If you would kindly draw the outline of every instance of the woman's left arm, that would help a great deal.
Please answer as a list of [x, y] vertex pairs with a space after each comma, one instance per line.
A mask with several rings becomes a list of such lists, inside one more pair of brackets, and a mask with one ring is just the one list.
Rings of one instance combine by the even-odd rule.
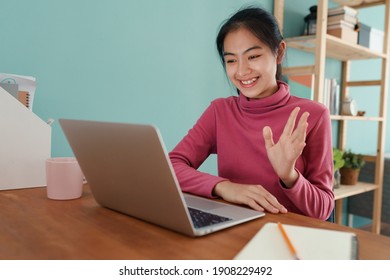
[[[295, 108], [290, 115], [283, 132], [277, 143], [273, 141], [271, 128], [265, 127], [263, 131], [268, 157], [275, 171], [278, 175], [284, 188], [284, 192], [300, 211], [306, 215], [324, 220], [328, 218], [334, 207], [333, 180], [333, 166], [331, 130], [331, 125], [328, 110], [323, 110], [321, 116], [316, 117], [315, 123], [311, 129], [309, 135], [307, 135], [308, 120], [309, 114], [306, 112], [302, 114], [295, 129], [294, 128], [298, 113], [300, 108]], [[299, 157], [302, 157], [305, 164], [304, 170], [299, 171], [296, 167], [296, 163]]]

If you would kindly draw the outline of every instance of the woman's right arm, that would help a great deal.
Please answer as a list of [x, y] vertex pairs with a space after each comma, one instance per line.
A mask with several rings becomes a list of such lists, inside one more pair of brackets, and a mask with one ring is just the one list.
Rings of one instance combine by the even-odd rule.
[[273, 195], [260, 185], [239, 184], [228, 181], [222, 181], [217, 184], [214, 189], [213, 193], [227, 201], [238, 204], [242, 204], [247, 205], [255, 210], [260, 211], [267, 211], [273, 213], [287, 213], [287, 209], [282, 205], [278, 201]]
[[169, 154], [176, 176], [183, 191], [207, 197], [211, 197], [213, 196], [212, 192], [215, 185], [220, 182], [226, 180], [226, 179], [210, 174], [202, 172], [197, 170], [210, 154], [216, 153], [216, 125], [214, 109], [212, 103], [201, 116], [194, 126], [190, 129], [188, 133]]

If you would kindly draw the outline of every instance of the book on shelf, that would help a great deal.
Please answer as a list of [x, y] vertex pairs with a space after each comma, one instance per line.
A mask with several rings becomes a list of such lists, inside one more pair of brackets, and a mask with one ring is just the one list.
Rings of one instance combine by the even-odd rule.
[[331, 115], [339, 115], [340, 113], [340, 86], [337, 81], [337, 80], [333, 78], [331, 79], [326, 78], [324, 82], [324, 93], [323, 104], [328, 108]]
[[[338, 29], [350, 30], [354, 32], [356, 32], [358, 22], [354, 23], [344, 20], [338, 20], [336, 21], [332, 21], [327, 23], [327, 30]], [[314, 23], [314, 29], [316, 25]]]
[[338, 21], [340, 22], [336, 22], [329, 25], [327, 25], [327, 34], [337, 37], [348, 43], [353, 44], [357, 44], [358, 38], [358, 34], [357, 30], [356, 25], [349, 23], [345, 21]]
[[346, 14], [350, 16], [357, 17], [358, 15], [358, 10], [348, 6], [341, 6], [329, 9], [328, 10], [328, 17], [342, 14]]
[[346, 14], [337, 14], [339, 15], [334, 15], [328, 16], [327, 21], [327, 25], [331, 25], [338, 22], [343, 21], [344, 21], [351, 24], [355, 25], [358, 23], [358, 19], [357, 17]]
[[327, 28], [327, 30], [340, 28], [344, 28], [351, 29], [353, 31], [355, 31], [356, 27], [356, 24], [353, 24], [349, 22], [342, 20], [340, 20], [340, 21], [328, 23]]
[[[358, 255], [358, 241], [356, 233], [333, 230], [290, 225], [283, 225], [284, 230], [291, 244], [289, 245], [276, 223], [266, 223], [238, 254], [235, 257], [236, 260], [292, 260], [298, 258], [304, 260], [346, 260], [357, 259]], [[295, 257], [291, 250], [292, 245], [296, 251]]]

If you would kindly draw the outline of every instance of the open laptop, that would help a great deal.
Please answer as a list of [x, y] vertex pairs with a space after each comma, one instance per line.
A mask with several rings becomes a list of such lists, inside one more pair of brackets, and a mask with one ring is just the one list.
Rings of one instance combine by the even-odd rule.
[[[251, 209], [182, 193], [158, 129], [152, 125], [148, 125], [59, 119], [61, 126], [88, 182], [95, 200], [102, 206], [184, 234], [192, 236], [200, 236], [254, 219], [264, 216], [266, 214]], [[203, 212], [209, 212], [211, 217], [203, 218]], [[191, 215], [200, 215], [201, 217], [194, 220]], [[201, 225], [197, 225], [200, 219]]]

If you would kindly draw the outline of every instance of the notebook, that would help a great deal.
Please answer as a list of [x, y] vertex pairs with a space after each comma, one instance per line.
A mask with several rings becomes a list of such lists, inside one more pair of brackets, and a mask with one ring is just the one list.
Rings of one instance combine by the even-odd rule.
[[[323, 229], [289, 225], [283, 225], [284, 228], [300, 259], [305, 260], [346, 260], [357, 259], [358, 255], [358, 242], [357, 237], [354, 233], [332, 230]], [[240, 260], [292, 260], [294, 257], [290, 250], [283, 236], [276, 223], [266, 223], [259, 231], [236, 256], [235, 259]]]
[[[266, 214], [248, 208], [229, 204], [183, 193], [180, 188], [158, 129], [152, 125], [89, 121], [59, 119], [61, 126], [87, 180], [94, 198], [102, 206], [181, 233], [192, 236], [200, 236], [223, 229], [264, 216]], [[195, 228], [194, 222], [190, 217], [190, 211], [199, 213], [199, 210], [211, 213], [211, 224]]]

